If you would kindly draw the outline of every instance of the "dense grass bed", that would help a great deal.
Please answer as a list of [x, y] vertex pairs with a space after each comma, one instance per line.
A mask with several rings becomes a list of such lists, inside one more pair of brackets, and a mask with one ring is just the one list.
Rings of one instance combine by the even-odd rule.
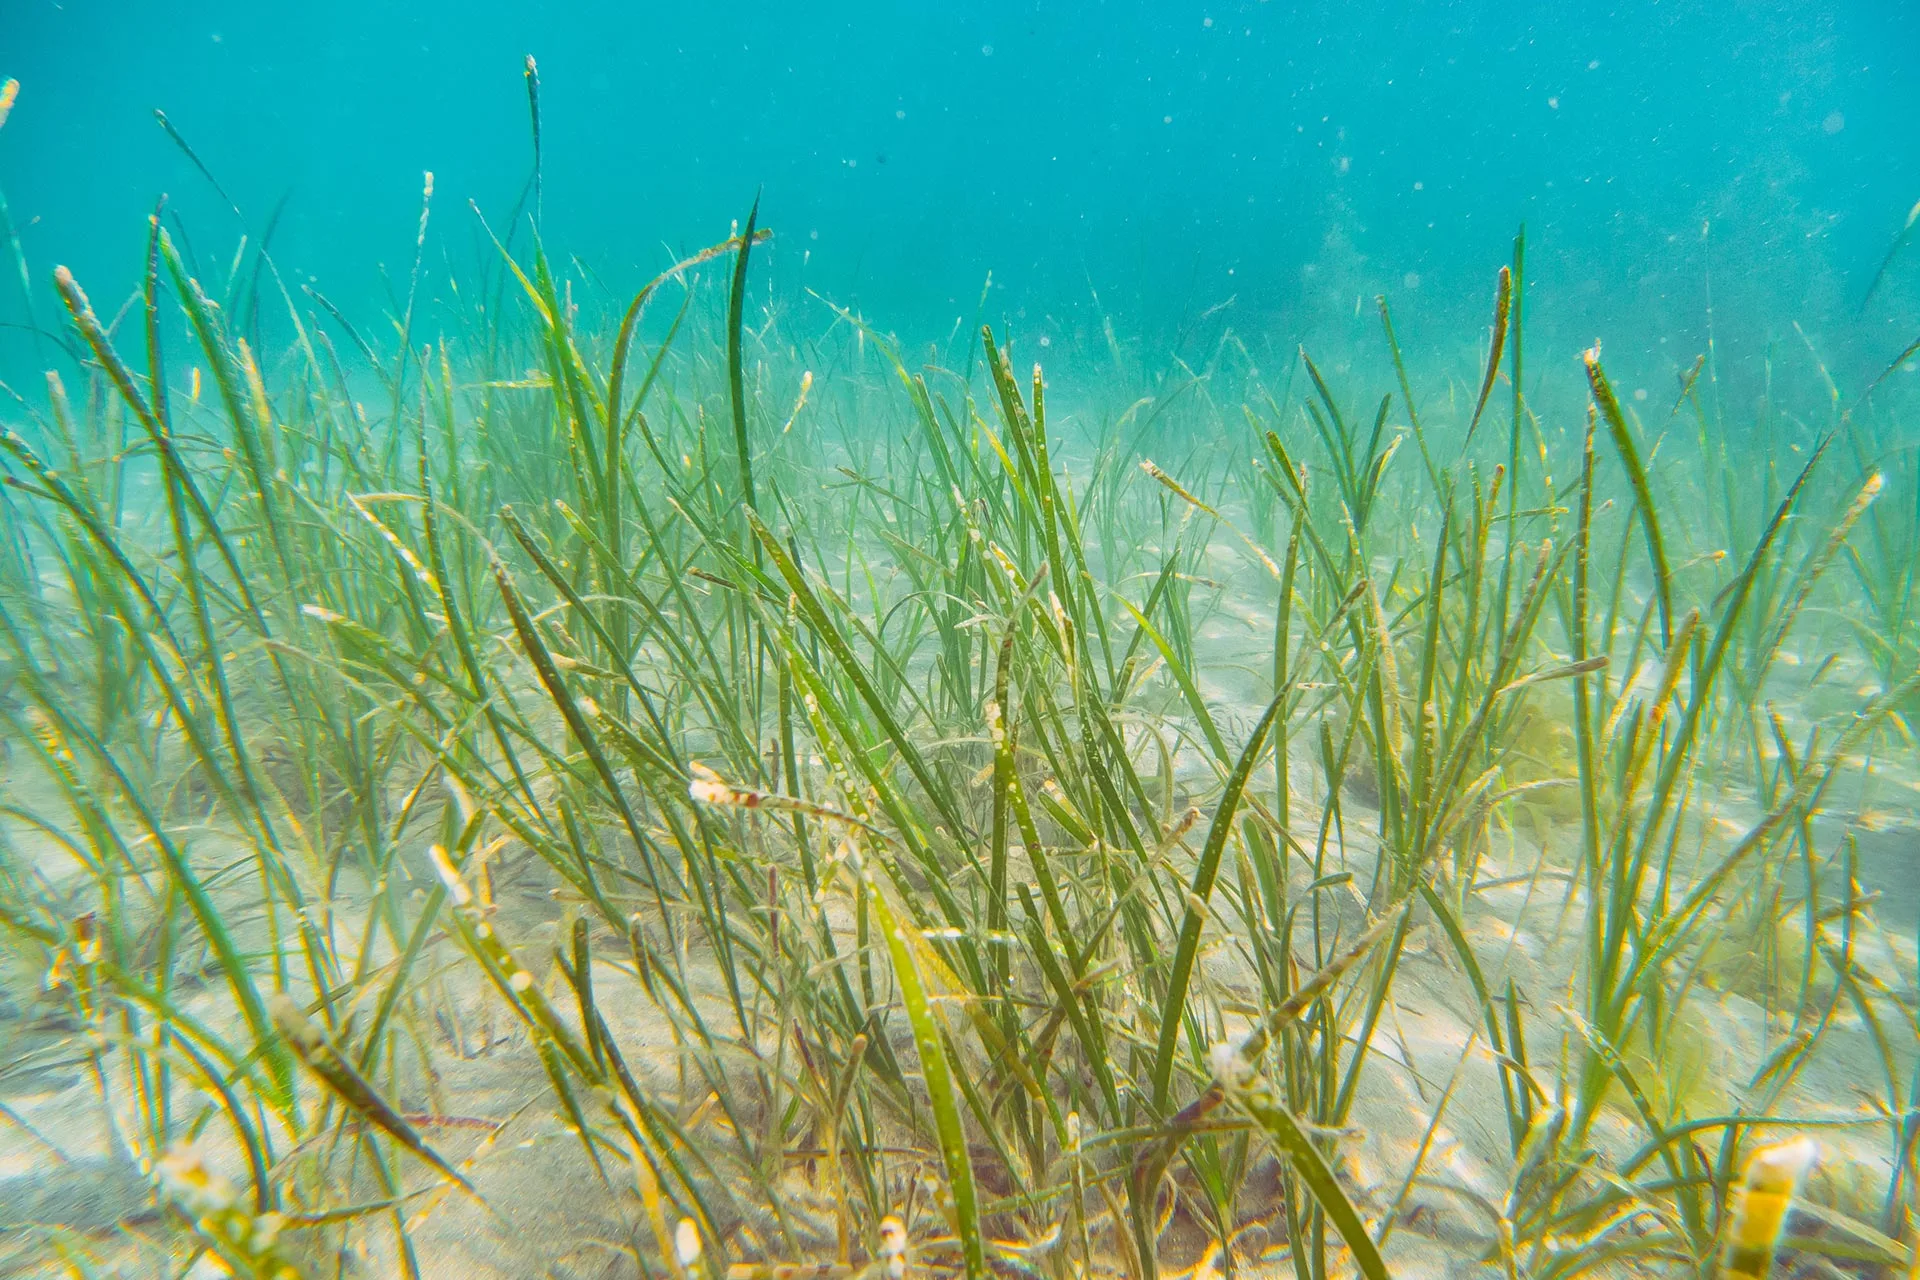
[[428, 332], [411, 291], [388, 332], [364, 334], [257, 254], [195, 264], [156, 220], [142, 294], [99, 311], [62, 271], [67, 350], [44, 390], [7, 409], [0, 570], [0, 1034], [0, 1260], [21, 1273], [673, 1275], [677, 1280], [805, 1274], [1286, 1275], [1765, 1271], [1775, 1238], [1763, 1209], [1800, 1185], [1782, 1268], [1887, 1275], [1912, 1265], [1916, 1119], [1915, 818], [1920, 475], [1897, 371], [1754, 429], [1719, 418], [1705, 357], [1668, 393], [1621, 405], [1598, 356], [1529, 369], [1514, 264], [1499, 271], [1478, 365], [1399, 351], [1390, 323], [1330, 381], [1306, 354], [1264, 375], [1241, 358], [1132, 374], [1128, 392], [1050, 415], [1045, 372], [1001, 332], [909, 356], [852, 315], [776, 323], [751, 301], [755, 221], [601, 317], [575, 307], [576, 280], [526, 235], [456, 285]]

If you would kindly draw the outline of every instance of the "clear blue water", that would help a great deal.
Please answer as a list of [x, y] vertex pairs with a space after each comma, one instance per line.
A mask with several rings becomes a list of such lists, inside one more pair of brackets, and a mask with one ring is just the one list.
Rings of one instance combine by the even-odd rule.
[[[1097, 333], [1102, 308], [1126, 340], [1201, 344], [1229, 323], [1251, 346], [1346, 342], [1355, 300], [1390, 293], [1409, 347], [1484, 333], [1492, 273], [1526, 223], [1531, 334], [1570, 353], [1599, 334], [1632, 377], [1668, 377], [1705, 345], [1710, 290], [1723, 377], [1758, 383], [1766, 353], [1807, 333], [1840, 376], [1879, 368], [1911, 338], [1920, 304], [1920, 249], [1899, 262], [1864, 317], [1860, 298], [1920, 188], [1920, 5], [1862, 0], [1552, 5], [1510, 3], [918, 4], [263, 4], [0, 0], [0, 74], [22, 82], [18, 104], [0, 136], [0, 177], [34, 282], [33, 316], [50, 323], [52, 266], [68, 263], [107, 312], [137, 278], [147, 211], [164, 192], [203, 260], [226, 262], [243, 227], [257, 236], [284, 197], [274, 257], [375, 331], [411, 260], [422, 170], [438, 175], [430, 263], [471, 264], [478, 250], [470, 199], [498, 223], [508, 217], [532, 167], [522, 56], [537, 56], [543, 85], [546, 239], [623, 293], [680, 250], [716, 241], [763, 190], [762, 222], [776, 231], [767, 285], [799, 325], [831, 318], [809, 288], [904, 335], [938, 338], [972, 317], [990, 269], [988, 317], [1054, 338], [1063, 354]], [[41, 366], [13, 265], [0, 274], [0, 374], [17, 383]], [[163, 108], [241, 209], [236, 219], [154, 121]]]

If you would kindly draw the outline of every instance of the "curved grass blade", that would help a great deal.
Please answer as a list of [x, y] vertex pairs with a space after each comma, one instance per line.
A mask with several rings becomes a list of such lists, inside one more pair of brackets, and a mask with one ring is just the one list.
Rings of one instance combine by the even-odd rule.
[[922, 1072], [934, 1116], [951, 1195], [955, 1229], [960, 1241], [967, 1280], [987, 1280], [989, 1273], [980, 1221], [976, 1186], [950, 1065], [941, 1030], [934, 1017], [928, 993], [903, 924], [891, 908], [872, 873], [862, 868], [857, 874], [888, 951], [921, 1062]]
[[1505, 343], [1513, 294], [1511, 268], [1503, 266], [1498, 273], [1492, 341], [1488, 361], [1476, 404], [1466, 435], [1466, 443], [1470, 444], [1485, 409], [1498, 374]]
[[[649, 281], [636, 294], [624, 315], [615, 340], [609, 376], [606, 419], [606, 433], [609, 440], [619, 437], [616, 425], [620, 420], [619, 406], [634, 331], [651, 298], [661, 287], [693, 268], [741, 248], [740, 238], [731, 238], [676, 262]], [[758, 240], [770, 238], [771, 231], [762, 230], [757, 233]], [[607, 474], [614, 474], [610, 465]]]
[[1192, 879], [1168, 987], [1160, 1013], [1160, 1031], [1151, 1080], [1154, 1107], [1164, 1113], [1169, 1100], [1174, 1056], [1189, 984], [1204, 921], [1202, 910], [1210, 895], [1243, 792], [1268, 733], [1290, 692], [1284, 689], [1268, 705], [1229, 776]]
[[1910, 210], [1900, 231], [1896, 234], [1862, 298], [1857, 314], [1863, 317], [1892, 265], [1914, 234], [1916, 226], [1920, 226], [1920, 201], [1916, 201]]
[[469, 1181], [423, 1142], [415, 1130], [334, 1047], [321, 1028], [310, 1021], [294, 999], [284, 993], [277, 993], [267, 1002], [275, 1026], [303, 1063], [357, 1116], [383, 1130], [411, 1153], [471, 1195], [479, 1196]]
[[153, 114], [158, 123], [220, 197], [238, 217], [241, 211], [209, 169], [161, 109], [155, 107]]
[[748, 509], [756, 505], [751, 463], [744, 384], [742, 345], [743, 312], [750, 251], [754, 242], [759, 199], [757, 195], [739, 240], [729, 299], [727, 329], [727, 364], [731, 407], [742, 494]]
[[1661, 622], [1663, 646], [1670, 645], [1672, 638], [1672, 611], [1669, 567], [1655, 505], [1645, 469], [1616, 397], [1600, 364], [1596, 347], [1583, 353], [1583, 360], [1593, 397], [1626, 470], [1640, 518], [1655, 577], [1655, 586]]
[[1388, 1280], [1389, 1274], [1378, 1249], [1355, 1208], [1311, 1139], [1265, 1081], [1258, 1079], [1229, 1087], [1226, 1094], [1256, 1122], [1288, 1160], [1292, 1170], [1305, 1184], [1351, 1252], [1358, 1271], [1369, 1280]]
[[[1257, 1063], [1273, 1037], [1294, 1022], [1385, 939], [1399, 930], [1412, 896], [1391, 906], [1355, 943], [1310, 977], [1248, 1033], [1234, 1049], [1234, 1058], [1243, 1063]], [[1218, 1078], [1201, 1095], [1174, 1116], [1156, 1138], [1141, 1147], [1133, 1162], [1130, 1178], [1134, 1207], [1135, 1249], [1152, 1257], [1151, 1197], [1171, 1159], [1199, 1124], [1226, 1102], [1228, 1090]]]
[[[663, 888], [650, 843], [643, 834], [638, 820], [598, 741], [541, 637], [503, 562], [495, 557], [492, 566], [496, 584], [509, 613], [512, 626], [539, 679], [592, 766], [641, 857], [649, 886], [659, 903], [670, 901]], [[609, 921], [621, 920], [620, 913], [599, 896], [598, 886], [589, 880], [587, 887], [598, 899], [595, 904]]]
[[539, 97], [539, 76], [536, 60], [531, 53], [524, 58], [524, 76], [530, 114], [533, 163], [532, 181], [534, 196], [534, 225], [537, 233], [542, 221], [543, 202], [542, 183], [542, 139]]

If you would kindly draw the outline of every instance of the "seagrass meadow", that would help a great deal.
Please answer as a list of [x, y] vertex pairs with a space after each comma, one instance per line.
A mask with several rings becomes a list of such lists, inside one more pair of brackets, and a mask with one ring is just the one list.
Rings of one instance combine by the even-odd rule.
[[[364, 330], [257, 246], [199, 259], [164, 210], [152, 218], [139, 289], [109, 305], [60, 267], [44, 385], [7, 402], [0, 473], [0, 1270], [21, 1275], [1111, 1278], [1915, 1274], [1920, 1028], [1912, 834], [1920, 807], [1920, 480], [1910, 346], [1854, 387], [1829, 379], [1814, 341], [1778, 352], [1814, 392], [1753, 422], [1723, 407], [1711, 350], [1649, 399], [1615, 393], [1601, 349], [1531, 352], [1525, 233], [1485, 272], [1480, 324], [1438, 352], [1402, 351], [1391, 300], [1365, 298], [1353, 351], [1256, 358], [1231, 329], [1192, 363], [1114, 347], [1064, 413], [1021, 332], [973, 326], [913, 348], [829, 301], [776, 309], [754, 283], [771, 241], [757, 214], [620, 300], [538, 236], [538, 191], [455, 278], [417, 252], [384, 330]], [[449, 301], [421, 322], [423, 276]]]

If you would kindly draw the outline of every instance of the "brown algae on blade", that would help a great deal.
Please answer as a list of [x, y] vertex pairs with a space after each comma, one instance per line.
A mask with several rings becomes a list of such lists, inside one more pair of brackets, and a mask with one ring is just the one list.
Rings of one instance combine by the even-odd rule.
[[295, 1000], [283, 993], [276, 993], [267, 1003], [276, 1028], [306, 1066], [355, 1116], [387, 1133], [404, 1148], [470, 1194], [477, 1194], [468, 1180], [423, 1143], [416, 1131], [337, 1050], [325, 1032], [308, 1018]]

